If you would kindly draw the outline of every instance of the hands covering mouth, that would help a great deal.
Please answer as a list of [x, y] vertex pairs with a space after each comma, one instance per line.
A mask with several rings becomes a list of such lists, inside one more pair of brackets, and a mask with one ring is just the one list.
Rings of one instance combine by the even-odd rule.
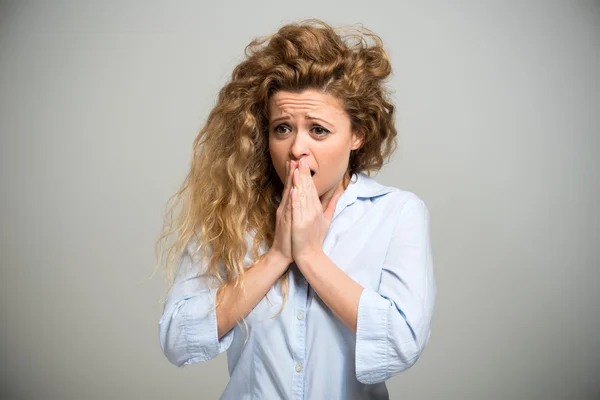
[[305, 161], [298, 162], [291, 160], [286, 163], [286, 177], [281, 201], [277, 210], [275, 235], [271, 250], [283, 256], [288, 265], [294, 261], [299, 261], [303, 257], [313, 255], [322, 251], [322, 245], [331, 223], [337, 202], [341, 195], [337, 194], [330, 199], [328, 205], [324, 208], [320, 199], [313, 178], [315, 171], [311, 170]]

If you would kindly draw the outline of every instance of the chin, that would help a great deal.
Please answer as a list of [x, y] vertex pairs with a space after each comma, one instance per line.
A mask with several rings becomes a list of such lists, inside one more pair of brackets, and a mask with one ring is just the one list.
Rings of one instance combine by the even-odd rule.
[[321, 189], [320, 190], [317, 186], [317, 191], [319, 198], [320, 198], [333, 189], [335, 187], [331, 186], [333, 187], [329, 187]]

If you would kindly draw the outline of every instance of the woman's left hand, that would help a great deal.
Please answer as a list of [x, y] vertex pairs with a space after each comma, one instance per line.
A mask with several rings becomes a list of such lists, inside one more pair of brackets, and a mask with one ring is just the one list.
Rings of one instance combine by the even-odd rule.
[[302, 259], [322, 252], [322, 246], [326, 235], [329, 229], [331, 222], [340, 194], [336, 195], [332, 198], [324, 211], [316, 188], [313, 181], [308, 165], [304, 160], [300, 160], [299, 168], [294, 171], [293, 176], [293, 187], [290, 192], [292, 201], [292, 253], [293, 259], [297, 262]]

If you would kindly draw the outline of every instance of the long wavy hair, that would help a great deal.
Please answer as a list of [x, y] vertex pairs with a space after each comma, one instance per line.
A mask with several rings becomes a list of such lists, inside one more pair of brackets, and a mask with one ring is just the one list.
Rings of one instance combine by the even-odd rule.
[[[390, 63], [380, 38], [365, 27], [335, 29], [322, 21], [311, 19], [283, 26], [274, 35], [253, 40], [246, 48], [244, 60], [235, 67], [230, 80], [220, 91], [217, 102], [194, 141], [191, 168], [181, 187], [170, 199], [161, 235], [157, 243], [157, 270], [165, 259], [164, 270], [169, 289], [173, 283], [181, 254], [189, 243], [195, 243], [194, 248], [206, 256], [203, 272], [215, 278], [221, 288], [231, 284], [243, 286], [245, 271], [258, 261], [261, 245], [271, 246], [274, 238], [276, 211], [279, 205], [283, 184], [273, 168], [268, 149], [269, 99], [279, 90], [298, 92], [308, 89], [315, 89], [339, 98], [351, 120], [351, 128], [363, 137], [362, 147], [351, 152], [347, 173], [351, 177], [354, 173], [378, 171], [396, 147], [396, 130], [394, 122], [394, 111], [385, 82], [392, 72]], [[281, 278], [284, 305], [287, 298], [288, 273]], [[253, 261], [252, 265], [243, 265], [248, 250]], [[174, 235], [176, 239], [167, 247], [167, 240]], [[217, 291], [217, 305], [221, 299]], [[251, 247], [248, 237], [253, 239]]]

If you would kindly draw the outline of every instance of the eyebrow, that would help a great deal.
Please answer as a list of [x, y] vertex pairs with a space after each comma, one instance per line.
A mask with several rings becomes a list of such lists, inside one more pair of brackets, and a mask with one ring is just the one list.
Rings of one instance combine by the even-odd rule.
[[[305, 119], [310, 120], [315, 120], [320, 121], [326, 124], [331, 125], [333, 125], [328, 121], [326, 120], [321, 118], [308, 115], [307, 114]], [[275, 120], [271, 121], [271, 125], [273, 125], [279, 122], [289, 120], [290, 117], [288, 116], [284, 116], [274, 119]]]

